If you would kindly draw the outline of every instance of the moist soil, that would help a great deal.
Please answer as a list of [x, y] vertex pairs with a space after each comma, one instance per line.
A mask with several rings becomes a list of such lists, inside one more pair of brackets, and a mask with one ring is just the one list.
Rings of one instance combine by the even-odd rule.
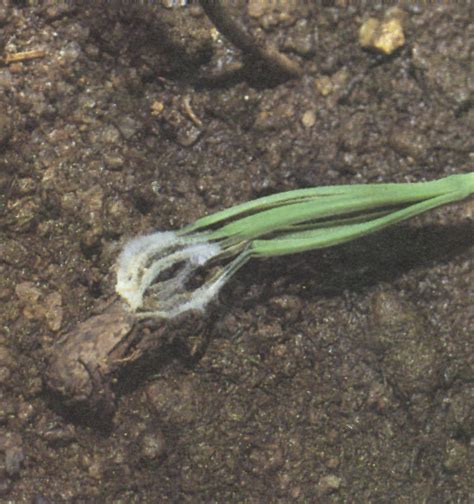
[[[473, 453], [474, 415], [473, 200], [446, 207], [389, 230], [343, 246], [287, 257], [250, 262], [232, 279], [206, 314], [192, 314], [161, 329], [149, 322], [134, 324], [135, 337], [155, 341], [138, 354], [124, 352], [107, 379], [107, 395], [78, 404], [67, 390], [55, 391], [47, 377], [61, 342], [114, 298], [115, 262], [125, 240], [142, 232], [175, 229], [204, 215], [256, 197], [297, 188], [334, 184], [428, 180], [472, 170], [473, 143], [472, 14], [468, 5], [455, 4], [390, 10], [376, 3], [369, 8], [318, 7], [314, 4], [250, 2], [230, 8], [228, 13], [252, 38], [302, 69], [294, 76], [253, 53], [245, 54], [220, 34], [199, 6], [183, 7], [69, 3], [26, 7], [24, 2], [4, 2], [0, 8], [0, 312], [0, 498], [2, 502], [226, 503], [471, 502], [474, 497]], [[381, 21], [389, 16], [400, 20], [405, 42], [389, 55], [360, 47], [358, 28], [371, 16]], [[92, 384], [100, 383], [100, 357], [96, 369], [86, 366]]]

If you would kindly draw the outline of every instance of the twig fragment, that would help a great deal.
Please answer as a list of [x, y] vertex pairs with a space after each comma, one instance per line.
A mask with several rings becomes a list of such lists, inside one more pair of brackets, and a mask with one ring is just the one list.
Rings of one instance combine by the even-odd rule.
[[246, 54], [264, 62], [269, 69], [277, 71], [291, 78], [300, 77], [303, 73], [299, 64], [280, 52], [272, 45], [267, 43], [263, 44], [259, 43], [229, 12], [225, 2], [215, 0], [216, 1], [204, 1], [200, 4], [209, 18], [221, 33], [232, 43]]
[[191, 99], [190, 95], [186, 95], [183, 99], [183, 102], [184, 110], [190, 119], [198, 128], [202, 128], [203, 124], [201, 120], [197, 116], [193, 110], [191, 104]]
[[20, 62], [33, 59], [41, 58], [46, 55], [46, 51], [42, 50], [32, 50], [28, 51], [24, 51], [16, 53], [10, 54], [5, 55], [2, 59], [3, 63], [8, 65], [8, 64], [16, 62]]

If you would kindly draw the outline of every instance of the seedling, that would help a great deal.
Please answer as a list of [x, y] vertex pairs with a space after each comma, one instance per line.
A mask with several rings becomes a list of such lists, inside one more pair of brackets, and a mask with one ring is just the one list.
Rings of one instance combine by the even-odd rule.
[[[171, 318], [188, 310], [203, 310], [232, 275], [250, 259], [290, 254], [328, 247], [359, 238], [443, 205], [461, 200], [474, 193], [474, 173], [452, 175], [442, 179], [428, 182], [330, 186], [289, 191], [253, 200], [202, 218], [178, 231], [159, 232], [135, 238], [127, 243], [118, 260], [116, 292], [127, 302], [130, 309], [139, 318], [156, 317]], [[207, 277], [199, 278], [204, 267], [208, 272]], [[197, 287], [189, 284], [197, 279], [201, 281]]]

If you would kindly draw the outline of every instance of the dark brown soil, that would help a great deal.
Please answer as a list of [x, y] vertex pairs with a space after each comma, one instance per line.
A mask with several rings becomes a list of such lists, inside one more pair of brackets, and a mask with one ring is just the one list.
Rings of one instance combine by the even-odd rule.
[[[245, 56], [217, 32], [200, 7], [180, 8], [60, 4], [26, 8], [21, 1], [0, 5], [0, 56], [38, 49], [37, 58], [0, 64], [0, 496], [1, 502], [228, 503], [396, 502], [467, 503], [473, 498], [474, 375], [473, 200], [447, 207], [392, 230], [327, 251], [249, 263], [229, 284], [207, 315], [169, 326], [166, 342], [116, 370], [110, 384], [115, 410], [74, 408], [45, 384], [60, 338], [91, 317], [114, 293], [114, 262], [126, 237], [157, 229], [175, 229], [207, 213], [267, 194], [311, 185], [431, 179], [473, 170], [473, 17], [467, 5], [412, 7], [399, 12], [406, 40], [404, 46], [388, 57], [360, 48], [357, 30], [370, 15], [382, 20], [387, 8], [319, 8], [310, 3], [255, 3], [230, 11], [259, 42], [278, 51], [303, 70], [295, 79], [266, 63]], [[145, 324], [138, 330], [151, 340], [156, 329]]]

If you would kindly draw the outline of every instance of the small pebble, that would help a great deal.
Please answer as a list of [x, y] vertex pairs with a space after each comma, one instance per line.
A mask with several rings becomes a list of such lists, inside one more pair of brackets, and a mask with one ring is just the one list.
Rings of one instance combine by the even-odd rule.
[[318, 485], [319, 492], [323, 495], [327, 495], [339, 489], [342, 481], [340, 477], [333, 475], [328, 475], [322, 477], [319, 482]]
[[316, 121], [316, 116], [314, 112], [315, 111], [307, 110], [303, 115], [301, 120], [304, 127], [309, 128], [313, 127]]
[[382, 21], [370, 17], [360, 28], [359, 33], [359, 44], [364, 48], [373, 49], [386, 55], [389, 55], [405, 44], [405, 39], [402, 26], [400, 19], [395, 18]]
[[141, 128], [141, 123], [132, 117], [127, 115], [125, 115], [120, 117], [116, 123], [116, 125], [125, 139], [128, 140], [132, 138]]
[[44, 303], [45, 309], [44, 314], [47, 324], [51, 331], [57, 332], [61, 328], [63, 316], [62, 302], [62, 298], [60, 292], [52, 292], [46, 296]]
[[17, 297], [22, 303], [27, 304], [32, 304], [36, 303], [41, 296], [41, 290], [32, 282], [20, 282], [15, 288], [15, 293]]
[[157, 431], [152, 433], [148, 433], [144, 435], [141, 441], [141, 455], [143, 459], [151, 461], [156, 460], [160, 458], [165, 454], [166, 450], [166, 442], [164, 436], [161, 431], [157, 430]]

